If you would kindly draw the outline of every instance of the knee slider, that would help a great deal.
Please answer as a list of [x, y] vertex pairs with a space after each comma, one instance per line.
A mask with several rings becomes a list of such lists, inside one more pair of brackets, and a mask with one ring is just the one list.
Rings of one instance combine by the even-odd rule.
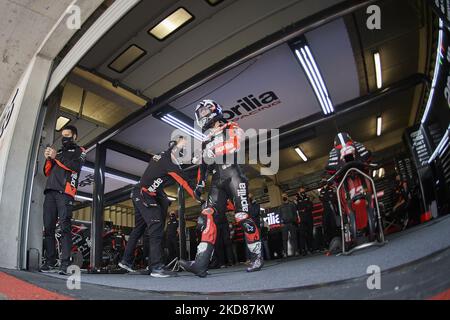
[[201, 213], [201, 214], [206, 216], [211, 215], [213, 215], [215, 212], [214, 208], [210, 207], [206, 207], [208, 208], [204, 208]]

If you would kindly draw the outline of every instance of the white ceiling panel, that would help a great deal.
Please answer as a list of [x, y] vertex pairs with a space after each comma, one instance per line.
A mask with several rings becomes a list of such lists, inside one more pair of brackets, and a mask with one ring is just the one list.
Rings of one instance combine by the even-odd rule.
[[121, 153], [115, 152], [117, 151], [108, 150], [106, 160], [106, 167], [118, 170], [127, 173], [140, 177], [144, 172], [147, 166], [146, 162], [128, 156]]
[[163, 151], [167, 149], [170, 138], [174, 128], [167, 124], [157, 119], [152, 116], [148, 116], [134, 125], [124, 131], [113, 138], [116, 141], [136, 148], [151, 154], [155, 154]]
[[[94, 179], [94, 174], [89, 171], [82, 170], [80, 175], [78, 191], [86, 193], [91, 194], [93, 193]], [[126, 181], [123, 181], [119, 179], [106, 176], [105, 179], [105, 194], [120, 189], [130, 184]]]

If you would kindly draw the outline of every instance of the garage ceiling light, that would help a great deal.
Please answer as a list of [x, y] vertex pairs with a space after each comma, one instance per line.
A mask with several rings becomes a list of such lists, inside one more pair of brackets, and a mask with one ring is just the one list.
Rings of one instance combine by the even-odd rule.
[[437, 83], [438, 77], [440, 73], [442, 60], [444, 59], [443, 53], [444, 49], [443, 48], [443, 23], [441, 19], [439, 19], [439, 31], [438, 40], [437, 53], [436, 57], [434, 73], [431, 85], [431, 89], [428, 98], [426, 106], [421, 122], [423, 124], [426, 122], [431, 106], [435, 93], [435, 87]]
[[129, 47], [111, 62], [108, 66], [108, 67], [116, 72], [121, 73], [123, 72], [136, 62], [142, 57], [146, 54], [146, 51], [136, 45], [132, 45]]
[[195, 18], [185, 9], [181, 7], [179, 8], [168, 16], [154, 27], [148, 31], [152, 36], [161, 41], [162, 41], [179, 29]]
[[429, 164], [431, 164], [438, 156], [441, 157], [450, 145], [450, 125], [449, 125], [446, 132], [438, 145], [428, 161]]
[[381, 61], [380, 54], [381, 53], [377, 52], [375, 53], [374, 54], [374, 62], [375, 66], [376, 78], [377, 88], [380, 89], [381, 89], [383, 85], [382, 76]]
[[319, 70], [316, 62], [308, 46], [305, 44], [299, 48], [293, 49], [304, 70], [320, 104], [324, 114], [327, 115], [333, 113], [334, 109], [322, 76]]
[[381, 136], [382, 128], [382, 118], [383, 117], [379, 116], [377, 118], [377, 133], [376, 131], [377, 136]]
[[222, 0], [206, 0], [206, 2], [207, 2], [212, 6], [214, 6], [224, 1]]
[[200, 141], [204, 141], [205, 136], [202, 133], [195, 129], [191, 126], [187, 124], [175, 117], [169, 114], [167, 114], [163, 116], [162, 115], [161, 120], [174, 127], [182, 131]]
[[68, 123], [72, 120], [68, 118], [63, 116], [59, 116], [56, 123], [56, 131], [61, 131], [62, 128], [68, 124]]
[[307, 162], [308, 160], [306, 156], [302, 150], [298, 147], [296, 147], [295, 150], [300, 157], [304, 162]]

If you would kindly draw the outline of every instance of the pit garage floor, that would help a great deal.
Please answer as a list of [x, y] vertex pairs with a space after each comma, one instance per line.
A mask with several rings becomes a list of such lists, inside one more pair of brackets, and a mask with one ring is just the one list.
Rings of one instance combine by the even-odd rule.
[[[76, 299], [263, 299], [423, 299], [435, 297], [450, 297], [447, 292], [450, 288], [450, 215], [387, 237], [388, 243], [381, 247], [373, 247], [354, 253], [350, 256], [326, 256], [322, 254], [304, 258], [291, 258], [284, 260], [267, 261], [263, 270], [255, 273], [246, 273], [244, 265], [225, 269], [211, 270], [207, 278], [202, 279], [182, 271], [178, 277], [161, 279], [135, 274], [82, 274], [81, 290], [67, 290], [66, 285], [66, 277], [55, 274], [48, 274], [1, 270], [10, 275], [51, 291], [60, 293]], [[368, 277], [367, 268], [372, 265], [378, 266], [381, 270], [381, 289], [369, 290], [367, 286]]]

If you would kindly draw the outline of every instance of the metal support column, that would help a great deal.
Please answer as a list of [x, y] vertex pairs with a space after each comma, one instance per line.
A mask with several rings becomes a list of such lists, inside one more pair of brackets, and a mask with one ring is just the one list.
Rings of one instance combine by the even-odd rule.
[[182, 259], [186, 259], [186, 238], [185, 217], [185, 198], [184, 191], [183, 187], [179, 185], [178, 189], [178, 193], [179, 215], [179, 227], [180, 233], [179, 231], [180, 251], [180, 258]]
[[97, 144], [96, 149], [94, 180], [94, 184], [92, 208], [92, 218], [91, 235], [92, 243], [90, 257], [90, 262], [91, 270], [97, 270], [101, 268], [102, 258], [102, 237], [103, 229], [104, 211], [103, 213], [104, 205], [105, 170], [106, 154], [106, 147], [101, 144]]

